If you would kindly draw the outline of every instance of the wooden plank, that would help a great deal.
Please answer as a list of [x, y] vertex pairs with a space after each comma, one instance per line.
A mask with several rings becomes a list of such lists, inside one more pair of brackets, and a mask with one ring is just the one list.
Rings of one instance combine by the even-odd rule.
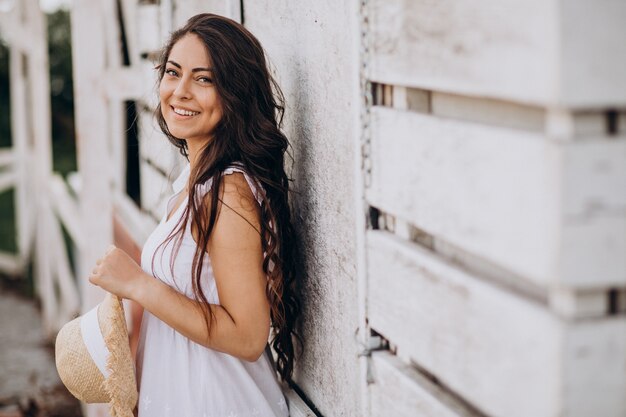
[[149, 113], [153, 113], [159, 103], [158, 84], [158, 74], [155, 68], [155, 64], [148, 60], [141, 60], [138, 65], [141, 76], [141, 94], [139, 100], [141, 104], [140, 110], [145, 111]]
[[[138, 35], [138, 28], [141, 23], [141, 19], [138, 15], [138, 10], [142, 5], [133, 0], [121, 0], [120, 3], [121, 10], [124, 23], [124, 28], [126, 36], [126, 42], [129, 53], [130, 63], [131, 67], [137, 64], [140, 54], [138, 45], [141, 38]], [[159, 32], [155, 32], [152, 37], [157, 37]], [[156, 17], [157, 23], [158, 21], [158, 17]]]
[[160, 18], [160, 35], [161, 43], [164, 44], [169, 37], [171, 32], [178, 28], [174, 23], [174, 8], [178, 6], [173, 4], [174, 0], [161, 0], [160, 3], [160, 9], [161, 13]]
[[107, 67], [110, 69], [118, 69], [122, 64], [121, 32], [117, 12], [117, 0], [101, 0], [99, 3], [101, 12], [100, 16], [106, 29], [104, 34], [105, 36], [105, 48], [107, 60]]
[[23, 273], [24, 264], [20, 256], [16, 254], [0, 251], [0, 271], [10, 276], [16, 277]]
[[11, 91], [11, 133], [16, 160], [15, 167], [17, 175], [17, 182], [15, 188], [15, 214], [17, 229], [17, 241], [18, 251], [24, 259], [29, 258], [34, 241], [35, 219], [35, 205], [33, 201], [34, 195], [30, 169], [33, 165], [32, 150], [27, 118], [28, 108], [26, 97], [26, 82], [24, 78], [25, 71], [23, 67], [24, 62], [21, 55], [16, 48], [11, 47], [9, 60]]
[[157, 225], [157, 222], [149, 216], [142, 212], [138, 206], [124, 193], [115, 193], [115, 209], [121, 222], [126, 230], [134, 241], [139, 247], [143, 247], [144, 243]]
[[10, 148], [11, 149], [4, 149], [0, 150], [0, 167], [2, 168], [9, 167], [15, 163], [15, 154], [14, 150]]
[[160, 34], [160, 9], [158, 4], [139, 4], [137, 7], [137, 15], [138, 17], [136, 23], [138, 49], [140, 54], [152, 53], [158, 51], [162, 46], [162, 40]]
[[[558, 0], [488, 0], [478, 4], [448, 0], [422, 0], [409, 2], [401, 0], [374, 0], [370, 9], [371, 23], [372, 62], [370, 75], [372, 80], [391, 84], [472, 95], [508, 99], [535, 104], [558, 104], [579, 108], [618, 106], [626, 105], [626, 47], [623, 40], [626, 36], [626, 3], [618, 0], [578, 0], [565, 2]], [[588, 27], [593, 35], [588, 36], [580, 27]]]
[[409, 2], [402, 0], [373, 0], [370, 7], [371, 37], [371, 54], [370, 77], [373, 81], [396, 85], [464, 94], [517, 100], [528, 103], [545, 103], [552, 100], [557, 81], [558, 35], [558, 8], [555, 0], [487, 0], [477, 4], [452, 0], [422, 0]]
[[[561, 14], [558, 24], [561, 28], [562, 49], [560, 53], [562, 57], [561, 67], [562, 79], [560, 83], [560, 91], [561, 101], [571, 107], [623, 107], [626, 103], [626, 41], [626, 24], [626, 2], [619, 0], [568, 0], [558, 2]], [[581, 26], [589, 29], [581, 31]]]
[[37, 218], [36, 248], [36, 258], [34, 262], [35, 280], [35, 284], [42, 308], [42, 326], [46, 338], [51, 338], [55, 336], [58, 331], [58, 320], [59, 306], [56, 296], [53, 271], [53, 256], [49, 249], [51, 234], [51, 223], [55, 221], [53, 217], [49, 202], [44, 196], [40, 196], [39, 209], [36, 214]]
[[148, 161], [153, 165], [157, 167], [164, 172], [168, 173], [171, 172], [175, 162], [174, 155], [177, 151], [161, 131], [152, 113], [143, 111], [138, 115], [139, 131], [139, 148], [140, 158]]
[[140, 161], [140, 184], [142, 208], [151, 213], [155, 219], [161, 219], [165, 213], [167, 200], [173, 193], [171, 186], [170, 181], [152, 166], [144, 161]]
[[563, 168], [563, 213], [567, 216], [574, 216], [582, 214], [591, 214], [600, 212], [609, 213], [616, 211], [626, 213], [626, 137], [617, 140], [597, 139], [585, 140], [564, 147]]
[[[85, 281], [96, 260], [105, 252], [108, 245], [112, 243], [112, 204], [110, 194], [112, 176], [110, 155], [108, 147], [107, 128], [108, 103], [105, 95], [95, 93], [107, 68], [105, 53], [105, 30], [100, 3], [87, 0], [74, 0], [72, 10], [72, 40], [75, 107], [78, 166], [81, 174], [80, 200], [80, 216], [83, 236], [90, 236], [84, 243], [79, 262], [77, 275]], [[84, 313], [101, 301], [104, 291], [95, 286], [82, 284], [82, 307]]]
[[63, 325], [75, 317], [80, 313], [80, 295], [76, 280], [70, 266], [70, 261], [60, 226], [56, 221], [52, 221], [50, 225], [50, 230], [51, 250], [54, 254], [51, 258], [53, 271], [58, 286], [59, 292], [56, 302], [58, 303], [58, 313], [56, 319], [56, 329], [60, 330]]
[[143, 83], [143, 78], [141, 73], [137, 69], [128, 67], [122, 67], [109, 70], [104, 74], [101, 87], [108, 98], [120, 101], [129, 100], [136, 100], [144, 96]]
[[173, 10], [173, 26], [175, 30], [185, 25], [188, 19], [197, 14], [211, 11], [210, 4], [209, 6], [210, 1], [204, 0], [187, 0], [183, 2], [176, 2], [176, 5]]
[[0, 173], [0, 193], [4, 192], [5, 191], [10, 188], [14, 187], [17, 181], [16, 174], [12, 169], [11, 171], [1, 172]]
[[236, 21], [240, 21], [241, 12], [239, 0], [187, 0], [183, 2], [178, 2], [174, 11], [174, 22], [176, 28], [183, 26], [189, 18], [199, 13], [212, 13], [224, 16], [232, 19]]
[[626, 318], [622, 315], [603, 320], [584, 321], [574, 326], [568, 326], [563, 338], [563, 352], [562, 356], [563, 366], [563, 386], [561, 391], [563, 398], [563, 410], [560, 415], [571, 417], [622, 417], [626, 415], [626, 357]]
[[[398, 356], [412, 360], [432, 374], [453, 391], [489, 415], [548, 417], [567, 415], [574, 405], [608, 404], [594, 415], [617, 416], [625, 410], [626, 375], [622, 375], [626, 338], [626, 321], [623, 317], [570, 324], [560, 321], [544, 307], [481, 280], [436, 257], [433, 253], [384, 232], [368, 232], [369, 300], [369, 320], [371, 327], [396, 346]], [[560, 401], [563, 390], [569, 391], [565, 402]]]
[[559, 259], [559, 269], [565, 283], [581, 288], [616, 287], [623, 287], [625, 282], [626, 264], [626, 216], [617, 212], [615, 215], [583, 216], [564, 219], [562, 235], [562, 253]]
[[83, 248], [85, 243], [80, 220], [79, 202], [71, 194], [68, 187], [62, 177], [57, 174], [53, 174], [49, 180], [49, 188], [52, 198], [52, 208], [60, 220], [75, 244], [79, 249]]
[[488, 124], [494, 126], [500, 126], [539, 132], [543, 131], [545, 127], [545, 111], [538, 107], [520, 105], [516, 103], [499, 100], [476, 98], [445, 93], [433, 92], [431, 100], [432, 115], [460, 120]]
[[371, 365], [375, 382], [369, 385], [371, 400], [371, 417], [385, 417], [389, 416], [400, 417], [418, 416], [423, 417], [468, 417], [477, 415], [461, 405], [448, 394], [410, 366], [404, 363], [398, 358], [387, 351], [372, 353]]
[[[556, 281], [584, 286], [600, 286], [626, 282], [625, 269], [620, 270], [623, 230], [592, 225], [609, 217], [619, 225], [625, 218], [626, 202], [622, 186], [626, 177], [626, 141], [601, 140], [560, 143], [546, 140], [539, 134], [442, 119], [426, 115], [375, 107], [372, 111], [372, 185], [366, 191], [367, 200], [374, 206], [403, 219], [427, 232], [528, 279], [532, 283], [548, 286]], [[613, 248], [601, 261], [595, 258], [596, 251], [584, 253], [584, 248], [609, 241]], [[570, 277], [571, 269], [561, 266], [573, 263], [586, 264], [586, 277]], [[590, 240], [579, 233], [577, 240], [566, 239], [581, 228], [590, 231]], [[607, 258], [612, 266], [607, 275]]]

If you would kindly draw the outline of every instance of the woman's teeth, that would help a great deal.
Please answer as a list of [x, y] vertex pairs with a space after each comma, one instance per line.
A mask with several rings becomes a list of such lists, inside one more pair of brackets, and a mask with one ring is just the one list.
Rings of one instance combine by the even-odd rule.
[[180, 115], [187, 116], [195, 116], [195, 115], [199, 114], [199, 112], [195, 112], [182, 109], [180, 109], [173, 107], [174, 112]]

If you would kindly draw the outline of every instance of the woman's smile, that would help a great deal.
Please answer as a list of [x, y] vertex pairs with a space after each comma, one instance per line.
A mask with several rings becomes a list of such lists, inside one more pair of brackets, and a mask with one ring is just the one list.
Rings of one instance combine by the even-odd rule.
[[174, 113], [178, 116], [180, 116], [179, 119], [185, 120], [198, 115], [201, 113], [199, 112], [185, 109], [181, 107], [170, 106], [170, 107]]

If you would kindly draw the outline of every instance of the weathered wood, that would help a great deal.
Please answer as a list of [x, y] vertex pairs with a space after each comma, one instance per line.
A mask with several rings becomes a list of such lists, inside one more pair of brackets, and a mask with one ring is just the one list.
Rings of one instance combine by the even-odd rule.
[[14, 167], [17, 177], [14, 202], [17, 231], [17, 243], [18, 251], [24, 259], [29, 258], [34, 240], [35, 220], [34, 214], [36, 209], [36, 204], [34, 203], [33, 182], [30, 169], [32, 165], [32, 139], [27, 118], [28, 114], [26, 81], [24, 77], [25, 72], [23, 55], [12, 45], [9, 56], [9, 66], [11, 89], [11, 133], [16, 161]]
[[174, 11], [174, 23], [176, 28], [183, 26], [189, 18], [199, 13], [214, 13], [220, 15], [225, 16], [237, 21], [241, 21], [240, 0], [187, 0], [183, 2], [178, 2]]
[[140, 184], [142, 208], [150, 213], [154, 219], [160, 219], [165, 213], [167, 200], [173, 193], [169, 179], [163, 175], [147, 162], [140, 162], [141, 171]]
[[140, 51], [139, 44], [141, 37], [138, 33], [139, 26], [141, 22], [141, 18], [138, 15], [138, 10], [142, 5], [134, 0], [121, 0], [120, 3], [121, 8], [120, 10], [122, 15], [126, 37], [126, 44], [129, 53], [130, 65], [135, 66], [139, 59]]
[[52, 175], [49, 181], [49, 187], [52, 199], [51, 200], [52, 204], [51, 207], [57, 215], [78, 249], [84, 248], [85, 238], [80, 220], [79, 202], [71, 194], [63, 179], [60, 175]]
[[499, 100], [476, 98], [445, 93], [433, 92], [431, 100], [432, 115], [461, 120], [487, 124], [493, 126], [500, 126], [539, 132], [543, 131], [545, 126], [545, 111], [538, 107], [521, 105], [516, 103]]
[[59, 290], [58, 297], [55, 297], [59, 307], [55, 323], [55, 331], [60, 330], [62, 326], [78, 315], [80, 312], [80, 295], [76, 280], [70, 266], [70, 262], [60, 225], [54, 219], [49, 226], [50, 235], [49, 238], [51, 243], [50, 249], [53, 253], [51, 258], [53, 274]]
[[556, 27], [560, 26], [561, 48], [558, 52], [561, 57], [560, 67], [561, 75], [558, 94], [561, 102], [571, 107], [587, 108], [592, 107], [623, 107], [626, 103], [626, 45], [626, 24], [626, 2], [619, 0], [556, 0], [559, 9], [559, 21], [552, 24]]
[[37, 256], [34, 263], [36, 293], [41, 301], [42, 311], [42, 326], [46, 337], [52, 339], [58, 330], [58, 314], [60, 307], [57, 300], [55, 291], [53, 271], [54, 266], [51, 252], [49, 249], [50, 242], [48, 240], [51, 236], [51, 224], [55, 221], [53, 217], [50, 209], [47, 205], [48, 201], [40, 196], [38, 210], [36, 214], [37, 224], [36, 222], [37, 238], [35, 244], [35, 252]]
[[605, 317], [609, 311], [609, 290], [603, 289], [592, 291], [578, 292], [568, 288], [554, 288], [550, 291], [549, 298], [549, 303], [552, 310], [562, 317], [567, 319], [588, 318], [598, 318]]
[[161, 131], [156, 123], [153, 113], [149, 112], [141, 112], [138, 117], [140, 135], [139, 140], [139, 150], [140, 158], [147, 161], [152, 165], [167, 173], [171, 172], [175, 162], [175, 154], [177, 151]]
[[160, 22], [160, 9], [158, 4], [139, 4], [137, 7], [137, 25], [136, 32], [138, 36], [136, 41], [138, 45], [138, 50], [139, 54], [148, 54], [159, 50], [162, 46], [163, 40], [161, 39]]
[[5, 274], [12, 276], [18, 276], [22, 271], [23, 266], [23, 261], [21, 257], [17, 254], [0, 251], [0, 270]]
[[622, 315], [600, 320], [586, 321], [567, 326], [562, 336], [562, 352], [560, 358], [562, 365], [562, 386], [561, 391], [563, 408], [560, 415], [575, 417], [621, 417], [626, 415], [626, 371], [626, 318]]
[[[105, 56], [105, 37], [106, 30], [102, 16], [101, 3], [84, 0], [74, 0], [71, 18], [72, 30], [73, 64], [78, 165], [82, 181], [79, 198], [82, 233], [90, 238], [84, 243], [81, 253], [78, 275], [83, 280], [87, 280], [87, 274], [112, 241], [112, 207], [110, 192], [112, 176], [107, 134], [108, 112], [108, 103], [104, 95], [93, 93], [98, 90], [100, 80], [107, 68]], [[87, 311], [102, 299], [103, 291], [94, 285], [83, 285], [82, 310]]]
[[597, 213], [626, 213], [626, 137], [620, 139], [612, 140], [607, 138], [586, 140], [569, 145], [563, 146], [563, 182], [562, 186], [563, 200], [563, 213], [566, 217]]
[[398, 358], [387, 351], [372, 353], [372, 370], [374, 382], [369, 385], [372, 406], [371, 417], [385, 417], [389, 416], [400, 417], [418, 416], [423, 417], [473, 417], [478, 415], [470, 411], [465, 407], [460, 405], [458, 401], [453, 400], [450, 395], [418, 372], [412, 367], [404, 363]]
[[[613, 285], [626, 282], [623, 260], [624, 246], [623, 229], [599, 226], [607, 221], [620, 226], [625, 219], [626, 197], [620, 190], [625, 182], [626, 141], [599, 140], [561, 144], [547, 140], [539, 134], [442, 119], [430, 116], [384, 108], [373, 108], [372, 162], [372, 185], [366, 192], [368, 201], [376, 207], [406, 220], [427, 232], [512, 271], [533, 283], [548, 286], [555, 282], [583, 286]], [[573, 268], [566, 266], [585, 264], [585, 275], [570, 276]], [[582, 239], [571, 240], [569, 236], [582, 230], [591, 231]], [[578, 181], [580, 177], [591, 181]]]
[[3, 172], [0, 173], [0, 193], [1, 193], [5, 191], [10, 188], [13, 188], [16, 183], [17, 180], [15, 172], [12, 170], [9, 171]]
[[144, 95], [143, 82], [142, 74], [134, 68], [125, 67], [121, 67], [109, 70], [104, 74], [101, 86], [104, 94], [110, 99], [121, 101], [128, 100], [136, 100]]
[[123, 226], [137, 245], [141, 248], [150, 234], [158, 224], [154, 219], [142, 212], [138, 206], [124, 193], [115, 193], [115, 209]]
[[0, 151], [0, 168], [2, 168], [11, 167], [16, 161], [15, 155], [15, 151], [12, 149], [3, 149], [1, 150]]
[[399, 0], [375, 0], [370, 3], [372, 56], [369, 74], [372, 80], [384, 83], [463, 94], [515, 99], [524, 102], [543, 103], [551, 99], [557, 82], [556, 53], [558, 47], [557, 10], [555, 1], [489, 0], [478, 5], [450, 0], [422, 0], [410, 2]]
[[[593, 415], [617, 417], [626, 412], [624, 361], [623, 347], [626, 342], [626, 321], [623, 317], [579, 323], [562, 322], [542, 306], [485, 282], [442, 260], [432, 253], [385, 232], [368, 232], [368, 248], [370, 319], [371, 327], [393, 343], [400, 357], [412, 360], [438, 378], [442, 383], [489, 415], [549, 417], [582, 413], [571, 411], [578, 407], [588, 411], [592, 405], [603, 404]], [[561, 394], [565, 390], [567, 394], [563, 400]]]
[[563, 283], [583, 288], [614, 287], [623, 287], [626, 267], [626, 216], [619, 212], [612, 214], [583, 217], [566, 217], [563, 222], [561, 253], [558, 266]]
[[[384, 83], [463, 94], [508, 99], [535, 104], [562, 104], [569, 107], [592, 107], [623, 106], [626, 102], [626, 52], [623, 40], [625, 36], [626, 3], [618, 0], [604, 0], [597, 2], [590, 0], [563, 1], [557, 0], [491, 0], [476, 4], [451, 0], [422, 0], [410, 2], [399, 0], [375, 0], [370, 7], [372, 55], [370, 76], [372, 80]], [[581, 27], [591, 28], [583, 31]]]

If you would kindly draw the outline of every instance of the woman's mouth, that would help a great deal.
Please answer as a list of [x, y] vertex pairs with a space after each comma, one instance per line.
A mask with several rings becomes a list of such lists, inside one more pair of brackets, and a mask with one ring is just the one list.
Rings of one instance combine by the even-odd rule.
[[192, 117], [196, 115], [200, 114], [200, 112], [195, 112], [190, 110], [179, 108], [172, 106], [170, 106], [174, 113], [178, 115], [186, 118], [188, 117]]

